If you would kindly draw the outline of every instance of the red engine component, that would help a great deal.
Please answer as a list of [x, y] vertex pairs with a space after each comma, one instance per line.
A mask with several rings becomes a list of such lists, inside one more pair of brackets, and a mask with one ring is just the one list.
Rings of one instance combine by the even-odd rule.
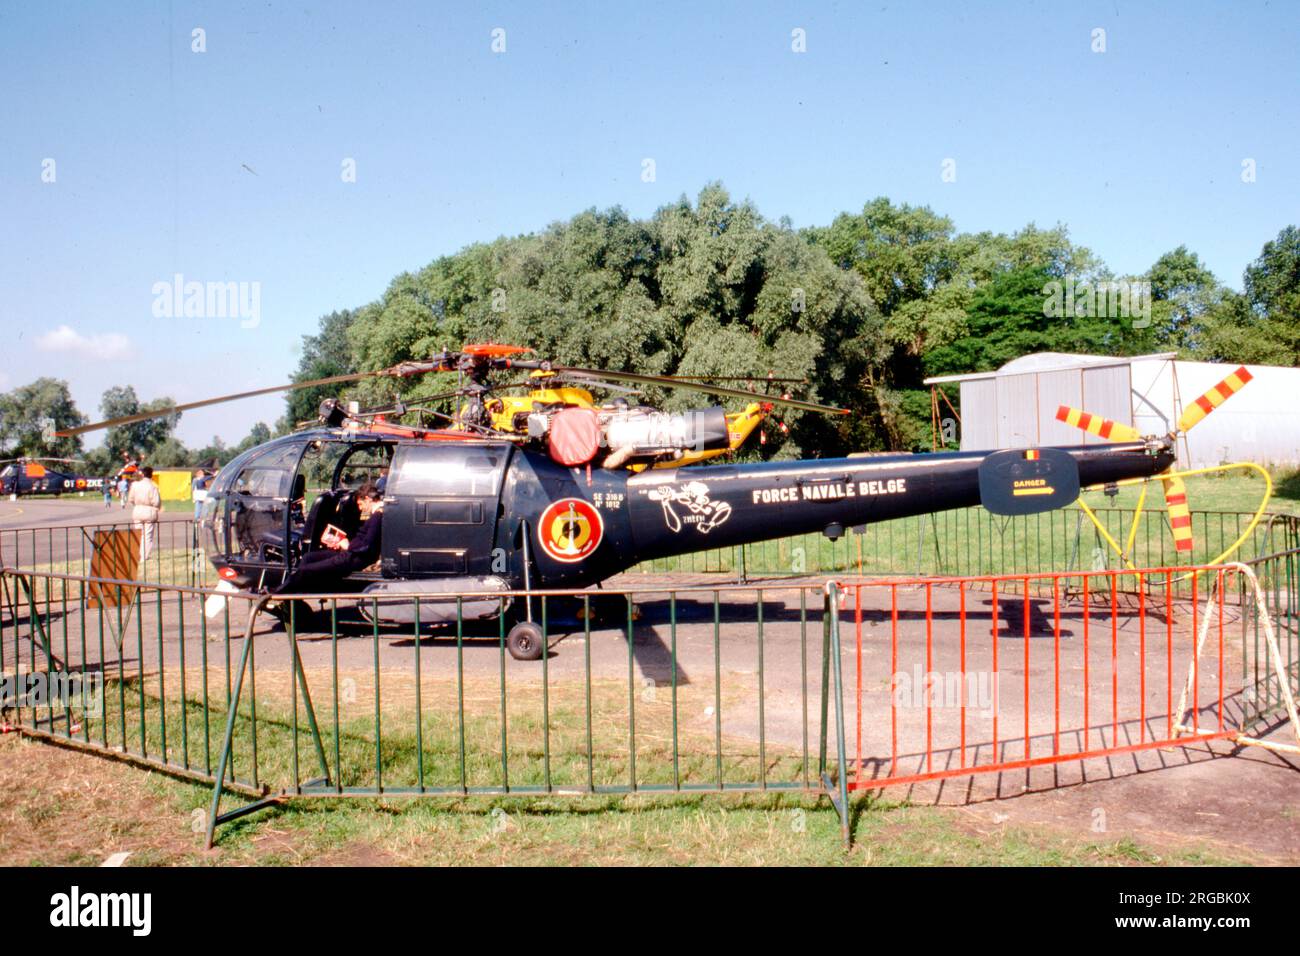
[[550, 421], [548, 451], [553, 460], [562, 465], [571, 467], [588, 463], [595, 457], [600, 448], [601, 431], [597, 412], [592, 408], [568, 407], [555, 413]]

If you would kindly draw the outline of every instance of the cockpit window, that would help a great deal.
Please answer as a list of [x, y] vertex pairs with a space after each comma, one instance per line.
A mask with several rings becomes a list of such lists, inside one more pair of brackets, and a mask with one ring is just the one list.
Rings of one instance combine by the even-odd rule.
[[231, 490], [233, 494], [253, 497], [278, 498], [288, 497], [292, 478], [302, 451], [302, 446], [295, 444], [269, 450], [246, 463], [236, 478]]
[[337, 487], [354, 490], [367, 481], [376, 482], [386, 478], [393, 451], [390, 445], [381, 444], [356, 447], [348, 455], [338, 476]]
[[349, 445], [343, 442], [319, 440], [314, 440], [308, 447], [304, 455], [298, 472], [304, 478], [304, 488], [308, 507], [320, 494], [332, 490], [333, 477], [339, 463], [349, 450]]
[[18, 471], [16, 464], [9, 464], [2, 470], [0, 470], [0, 478], [9, 478], [15, 476]]

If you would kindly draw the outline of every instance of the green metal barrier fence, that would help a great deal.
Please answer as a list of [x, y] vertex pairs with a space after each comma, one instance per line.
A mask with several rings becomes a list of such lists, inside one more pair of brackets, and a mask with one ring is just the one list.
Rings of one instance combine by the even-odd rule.
[[[43, 706], [11, 700], [4, 716], [25, 734], [124, 758], [213, 786], [208, 845], [220, 824], [289, 798], [374, 796], [551, 796], [759, 792], [828, 795], [848, 839], [838, 588], [795, 584], [489, 595], [503, 604], [527, 599], [549, 640], [559, 640], [536, 662], [508, 658], [503, 621], [469, 622], [461, 613], [470, 594], [455, 599], [453, 621], [434, 627], [420, 625], [434, 606], [416, 601], [410, 626], [382, 625], [363, 617], [367, 599], [340, 594], [287, 605], [283, 626], [256, 608], [255, 600], [202, 589], [7, 569], [0, 622], [0, 674], [83, 674], [93, 686], [93, 697]], [[232, 793], [248, 800], [222, 813], [221, 800]]]
[[[538, 662], [516, 662], [506, 656], [504, 624], [469, 622], [460, 612], [473, 595], [460, 596], [449, 624], [422, 626], [435, 607], [417, 602], [410, 626], [382, 625], [365, 618], [358, 595], [329, 595], [308, 620], [295, 603], [281, 627], [262, 615], [245, 635], [254, 600], [172, 582], [105, 579], [89, 575], [91, 538], [61, 528], [2, 532], [5, 566], [0, 573], [0, 676], [53, 675], [90, 685], [90, 698], [39, 704], [7, 698], [0, 717], [26, 734], [123, 758], [213, 786], [209, 840], [219, 824], [280, 800], [311, 797], [679, 794], [764, 791], [830, 795], [847, 832], [839, 589], [795, 581], [680, 587], [656, 583], [604, 591], [492, 595], [491, 601], [531, 602], [533, 616], [558, 644]], [[1012, 574], [1056, 559], [1065, 547], [1083, 555], [1087, 537], [1072, 532], [1069, 511], [1031, 521], [1003, 522], [994, 548], [985, 534], [999, 519], [967, 512], [897, 523], [947, 568], [1010, 561]], [[1300, 553], [1295, 517], [1275, 515], [1257, 528], [1241, 555], [1263, 585], [1291, 687], [1300, 673]], [[1281, 713], [1282, 689], [1262, 650], [1262, 623], [1249, 594], [1238, 593], [1247, 727], [1265, 727]], [[157, 551], [185, 553], [146, 568], [151, 577], [195, 575], [191, 522], [178, 521], [170, 539], [161, 535]], [[1241, 534], [1246, 515], [1200, 512], [1194, 526], [1207, 549]], [[1139, 535], [1134, 559], [1149, 566], [1174, 563], [1153, 531], [1149, 546]], [[883, 524], [869, 529], [882, 562], [901, 547]], [[804, 540], [846, 550], [846, 543], [810, 536], [774, 544], [788, 554]], [[1102, 513], [1118, 532], [1132, 512]], [[233, 793], [248, 801], [221, 814], [221, 800]], [[1046, 542], [1038, 551], [1028, 543], [1036, 527], [1045, 528]], [[976, 546], [949, 553], [944, 542], [964, 540]]]
[[[0, 528], [0, 562], [3, 566], [50, 573], [91, 576], [97, 537], [113, 531], [129, 532], [134, 528], [128, 518], [86, 525], [68, 525], [10, 529]], [[216, 581], [210, 565], [200, 548], [196, 522], [192, 519], [165, 516], [155, 527], [153, 547], [143, 567], [138, 570], [138, 579], [159, 583], [202, 587]], [[119, 509], [109, 509], [115, 516]]]
[[[288, 799], [366, 797], [501, 797], [764, 792], [830, 796], [848, 841], [840, 589], [793, 582], [697, 587], [490, 595], [490, 601], [529, 601], [548, 638], [548, 652], [537, 662], [508, 658], [502, 621], [472, 622], [461, 613], [474, 596], [460, 595], [446, 624], [421, 624], [439, 609], [431, 602], [415, 602], [410, 625], [380, 625], [363, 614], [376, 600], [340, 594], [286, 606], [282, 625], [250, 611], [264, 599], [193, 588], [6, 568], [0, 575], [0, 674], [9, 681], [22, 674], [81, 681], [91, 693], [40, 702], [5, 693], [0, 720], [27, 735], [129, 760], [213, 787], [206, 832], [210, 843], [221, 824]], [[1240, 628], [1244, 730], [1265, 732], [1285, 715], [1278, 669], [1265, 653], [1262, 621], [1250, 591], [1227, 596]], [[1263, 588], [1282, 657], [1281, 678], [1300, 694], [1300, 547], [1249, 561]], [[222, 811], [232, 795], [244, 801]]]
[[[817, 533], [648, 561], [631, 570], [638, 574], [720, 574], [744, 581], [751, 577], [839, 574], [933, 576], [969, 576], [1119, 569], [1119, 560], [1081, 510], [1072, 508], [1036, 515], [1004, 519], [978, 507], [865, 525], [833, 541]], [[1133, 545], [1133, 564], [1147, 568], [1210, 563], [1248, 529], [1252, 512], [1192, 511], [1195, 550], [1189, 555], [1176, 553], [1163, 511], [1146, 512]], [[10, 567], [85, 576], [90, 574], [95, 532], [130, 528], [129, 522], [79, 527], [0, 529], [0, 559]], [[193, 519], [164, 520], [159, 526], [154, 551], [141, 578], [150, 582], [201, 587], [216, 582], [200, 547]], [[1245, 561], [1300, 546], [1300, 515], [1267, 513], [1232, 559]], [[1110, 535], [1123, 543], [1132, 520], [1132, 509], [1101, 509], [1094, 511]]]

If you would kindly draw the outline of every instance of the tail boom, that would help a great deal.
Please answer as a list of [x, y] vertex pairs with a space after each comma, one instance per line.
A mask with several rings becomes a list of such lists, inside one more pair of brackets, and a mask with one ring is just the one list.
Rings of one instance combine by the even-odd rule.
[[[836, 536], [847, 528], [897, 518], [980, 505], [979, 468], [990, 452], [962, 452], [692, 468], [670, 472], [648, 472], [628, 480], [629, 514], [637, 561], [815, 532]], [[1076, 461], [1082, 486], [1157, 475], [1172, 463], [1171, 454], [1138, 442], [1062, 448]]]

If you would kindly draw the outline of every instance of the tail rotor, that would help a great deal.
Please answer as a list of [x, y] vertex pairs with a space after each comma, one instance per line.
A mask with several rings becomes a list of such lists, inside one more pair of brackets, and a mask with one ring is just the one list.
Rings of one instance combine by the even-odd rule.
[[[1171, 450], [1176, 448], [1177, 439], [1193, 428], [1251, 381], [1254, 376], [1242, 365], [1185, 407], [1173, 430], [1161, 438], [1148, 437], [1144, 440], [1156, 442]], [[1169, 522], [1178, 554], [1189, 555], [1195, 548], [1185, 483], [1181, 477], [1175, 474], [1161, 479], [1165, 498]], [[1057, 409], [1056, 419], [1107, 441], [1116, 442], [1139, 441], [1145, 439], [1134, 427], [1063, 405]]]

